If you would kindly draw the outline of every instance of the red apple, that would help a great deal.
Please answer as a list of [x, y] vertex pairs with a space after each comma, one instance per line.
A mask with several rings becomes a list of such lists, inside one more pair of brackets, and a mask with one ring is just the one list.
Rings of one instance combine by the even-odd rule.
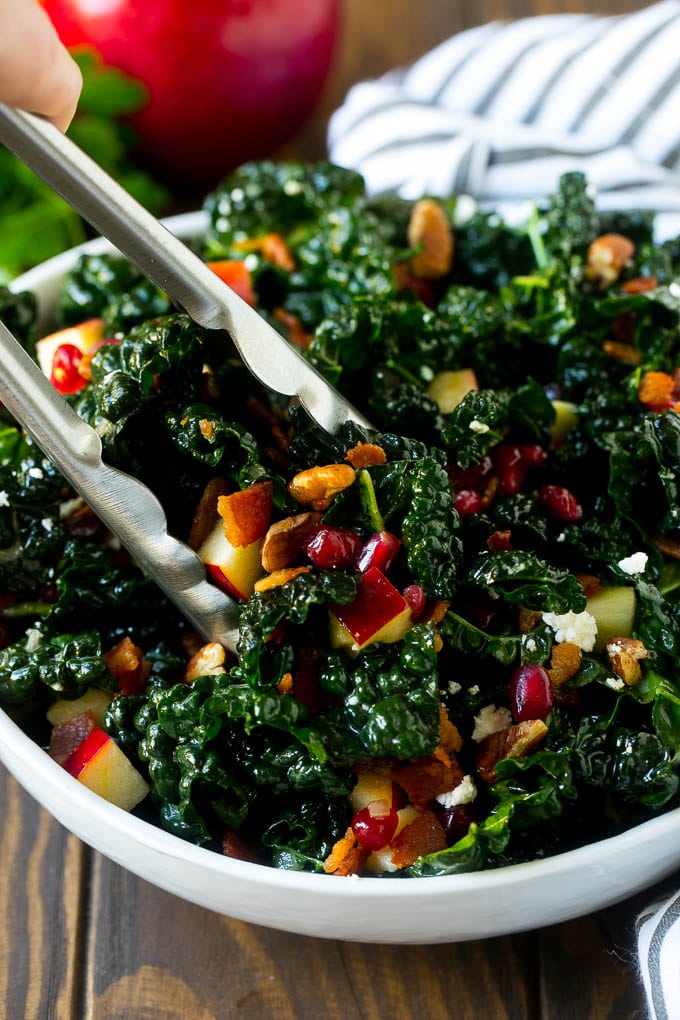
[[198, 556], [206, 566], [207, 573], [216, 584], [238, 599], [245, 600], [253, 593], [255, 583], [263, 574], [261, 556], [264, 539], [260, 538], [244, 546], [235, 546], [226, 538], [223, 523], [220, 519], [198, 550]]
[[333, 648], [346, 648], [353, 656], [369, 644], [376, 642], [392, 643], [401, 640], [412, 626], [412, 620], [410, 606], [400, 593], [377, 567], [370, 567], [361, 577], [354, 600], [346, 605], [334, 605], [330, 612], [330, 643]]
[[143, 800], [149, 792], [149, 786], [118, 746], [103, 729], [96, 727], [81, 743], [70, 756], [64, 764], [66, 771], [84, 785], [110, 802], [125, 810], [130, 810]]
[[83, 355], [92, 352], [100, 344], [103, 334], [103, 319], [94, 318], [74, 326], [69, 327], [39, 339], [36, 343], [36, 358], [43, 373], [61, 393], [75, 393], [86, 384], [86, 380], [78, 371], [78, 366]]
[[149, 101], [133, 118], [133, 125], [141, 137], [146, 157], [162, 176], [210, 187], [238, 163], [270, 154], [296, 131], [317, 100], [329, 69], [337, 30], [339, 0], [317, 0], [301, 3], [295, 0], [66, 0], [45, 0], [44, 5], [66, 46], [92, 45], [108, 63], [146, 84]]

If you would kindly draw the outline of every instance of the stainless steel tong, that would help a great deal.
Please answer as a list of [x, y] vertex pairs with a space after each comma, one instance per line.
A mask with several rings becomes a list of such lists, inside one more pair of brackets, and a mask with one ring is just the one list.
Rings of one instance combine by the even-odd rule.
[[[245, 365], [262, 384], [275, 392], [297, 398], [320, 427], [332, 433], [347, 419], [366, 426], [368, 421], [339, 394], [273, 328], [227, 286], [205, 264], [60, 131], [39, 117], [0, 104], [0, 140], [136, 265], [200, 326], [228, 333]], [[216, 641], [235, 651], [238, 634], [238, 604], [206, 580], [204, 566], [190, 548], [168, 535], [164, 511], [155, 496], [141, 482], [102, 462], [99, 435], [74, 413], [4, 326], [0, 330], [1, 365], [0, 398], [51, 460], [205, 639]]]

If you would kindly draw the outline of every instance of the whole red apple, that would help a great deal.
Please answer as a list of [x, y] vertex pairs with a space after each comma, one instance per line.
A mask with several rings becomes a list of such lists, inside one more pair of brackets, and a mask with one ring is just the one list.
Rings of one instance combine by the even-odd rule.
[[159, 174], [181, 182], [212, 186], [229, 170], [243, 161], [269, 155], [295, 132], [316, 102], [328, 72], [337, 31], [339, 0], [44, 0], [44, 5], [66, 46], [92, 45], [106, 62], [146, 84], [149, 102], [133, 119], [146, 158]]

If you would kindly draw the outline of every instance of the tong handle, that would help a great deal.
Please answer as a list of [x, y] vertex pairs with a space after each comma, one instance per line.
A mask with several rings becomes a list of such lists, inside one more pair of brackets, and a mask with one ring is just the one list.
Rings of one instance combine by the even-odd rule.
[[235, 602], [206, 580], [204, 566], [194, 552], [168, 533], [166, 517], [161, 504], [149, 489], [135, 478], [104, 463], [101, 458], [101, 441], [94, 429], [84, 422], [50, 384], [39, 368], [5, 326], [0, 321], [0, 353], [2, 360], [0, 379], [0, 397], [11, 414], [20, 422], [75, 489], [92, 507], [104, 523], [206, 640], [216, 641], [235, 651], [238, 638], [238, 609]]

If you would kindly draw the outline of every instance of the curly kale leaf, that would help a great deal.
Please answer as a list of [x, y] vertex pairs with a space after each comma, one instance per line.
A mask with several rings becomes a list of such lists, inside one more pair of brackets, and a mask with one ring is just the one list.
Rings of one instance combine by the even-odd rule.
[[554, 567], [533, 554], [516, 550], [489, 552], [481, 554], [469, 573], [467, 580], [472, 586], [480, 588], [492, 598], [499, 596], [512, 605], [521, 605], [529, 609], [563, 614], [569, 611], [580, 612], [585, 609], [586, 601], [582, 587], [578, 581], [568, 570]]
[[215, 468], [220, 467], [223, 474], [238, 469], [248, 469], [259, 462], [259, 447], [253, 435], [243, 426], [236, 422], [228, 421], [213, 408], [204, 404], [192, 404], [165, 413], [165, 423], [169, 437], [180, 452], [202, 464]]
[[515, 390], [474, 390], [467, 393], [461, 402], [445, 419], [441, 434], [441, 441], [452, 453], [457, 464], [462, 467], [469, 467], [476, 464], [511, 431], [514, 439], [534, 441], [544, 439], [555, 417], [555, 410], [542, 387], [531, 380]]
[[105, 335], [110, 337], [122, 335], [134, 326], [149, 318], [166, 314], [170, 309], [169, 300], [160, 290], [148, 281], [138, 269], [125, 259], [115, 255], [81, 255], [75, 265], [67, 275], [61, 290], [57, 310], [57, 323], [64, 326], [80, 323], [86, 319], [103, 317], [105, 321]]
[[462, 558], [462, 543], [459, 535], [461, 523], [456, 510], [448, 475], [437, 458], [430, 456], [419, 461], [409, 469], [410, 495], [410, 507], [403, 520], [402, 533], [409, 568], [429, 596], [441, 598], [451, 598], [455, 591], [458, 572]]
[[680, 459], [680, 416], [673, 411], [645, 416], [635, 430], [617, 433], [611, 437], [611, 469], [609, 490], [619, 514], [637, 528], [642, 528], [648, 532], [672, 532], [680, 529], [680, 488], [678, 474]]
[[478, 658], [491, 658], [508, 667], [520, 662], [544, 662], [548, 657], [552, 643], [552, 639], [548, 628], [542, 627], [531, 632], [532, 644], [527, 648], [528, 635], [516, 634], [491, 634], [480, 629], [461, 616], [449, 609], [439, 626], [440, 633], [447, 647]]
[[599, 223], [594, 201], [584, 174], [576, 171], [562, 175], [559, 181], [557, 192], [551, 197], [545, 216], [546, 229], [543, 238], [546, 249], [553, 258], [566, 264], [576, 257], [583, 259], [588, 246], [599, 234]]
[[456, 273], [461, 282], [479, 287], [499, 287], [509, 282], [512, 277], [533, 269], [534, 262], [531, 244], [526, 235], [507, 226], [497, 214], [490, 212], [477, 212], [456, 230]]
[[323, 860], [329, 855], [335, 842], [345, 834], [351, 818], [346, 798], [335, 798], [324, 800], [301, 796], [286, 798], [273, 820], [268, 823], [262, 834], [262, 843], [272, 850], [272, 864], [279, 869], [323, 871]]
[[7, 288], [0, 286], [0, 319], [18, 340], [30, 350], [36, 337], [37, 301], [34, 293], [25, 291], [16, 293]]
[[34, 632], [30, 632], [28, 637], [0, 652], [0, 702], [7, 704], [22, 704], [40, 695], [42, 686], [65, 697], [78, 697], [89, 685], [111, 690], [115, 689], [114, 680], [101, 654], [100, 635], [93, 631], [77, 634], [64, 634], [45, 640]]

